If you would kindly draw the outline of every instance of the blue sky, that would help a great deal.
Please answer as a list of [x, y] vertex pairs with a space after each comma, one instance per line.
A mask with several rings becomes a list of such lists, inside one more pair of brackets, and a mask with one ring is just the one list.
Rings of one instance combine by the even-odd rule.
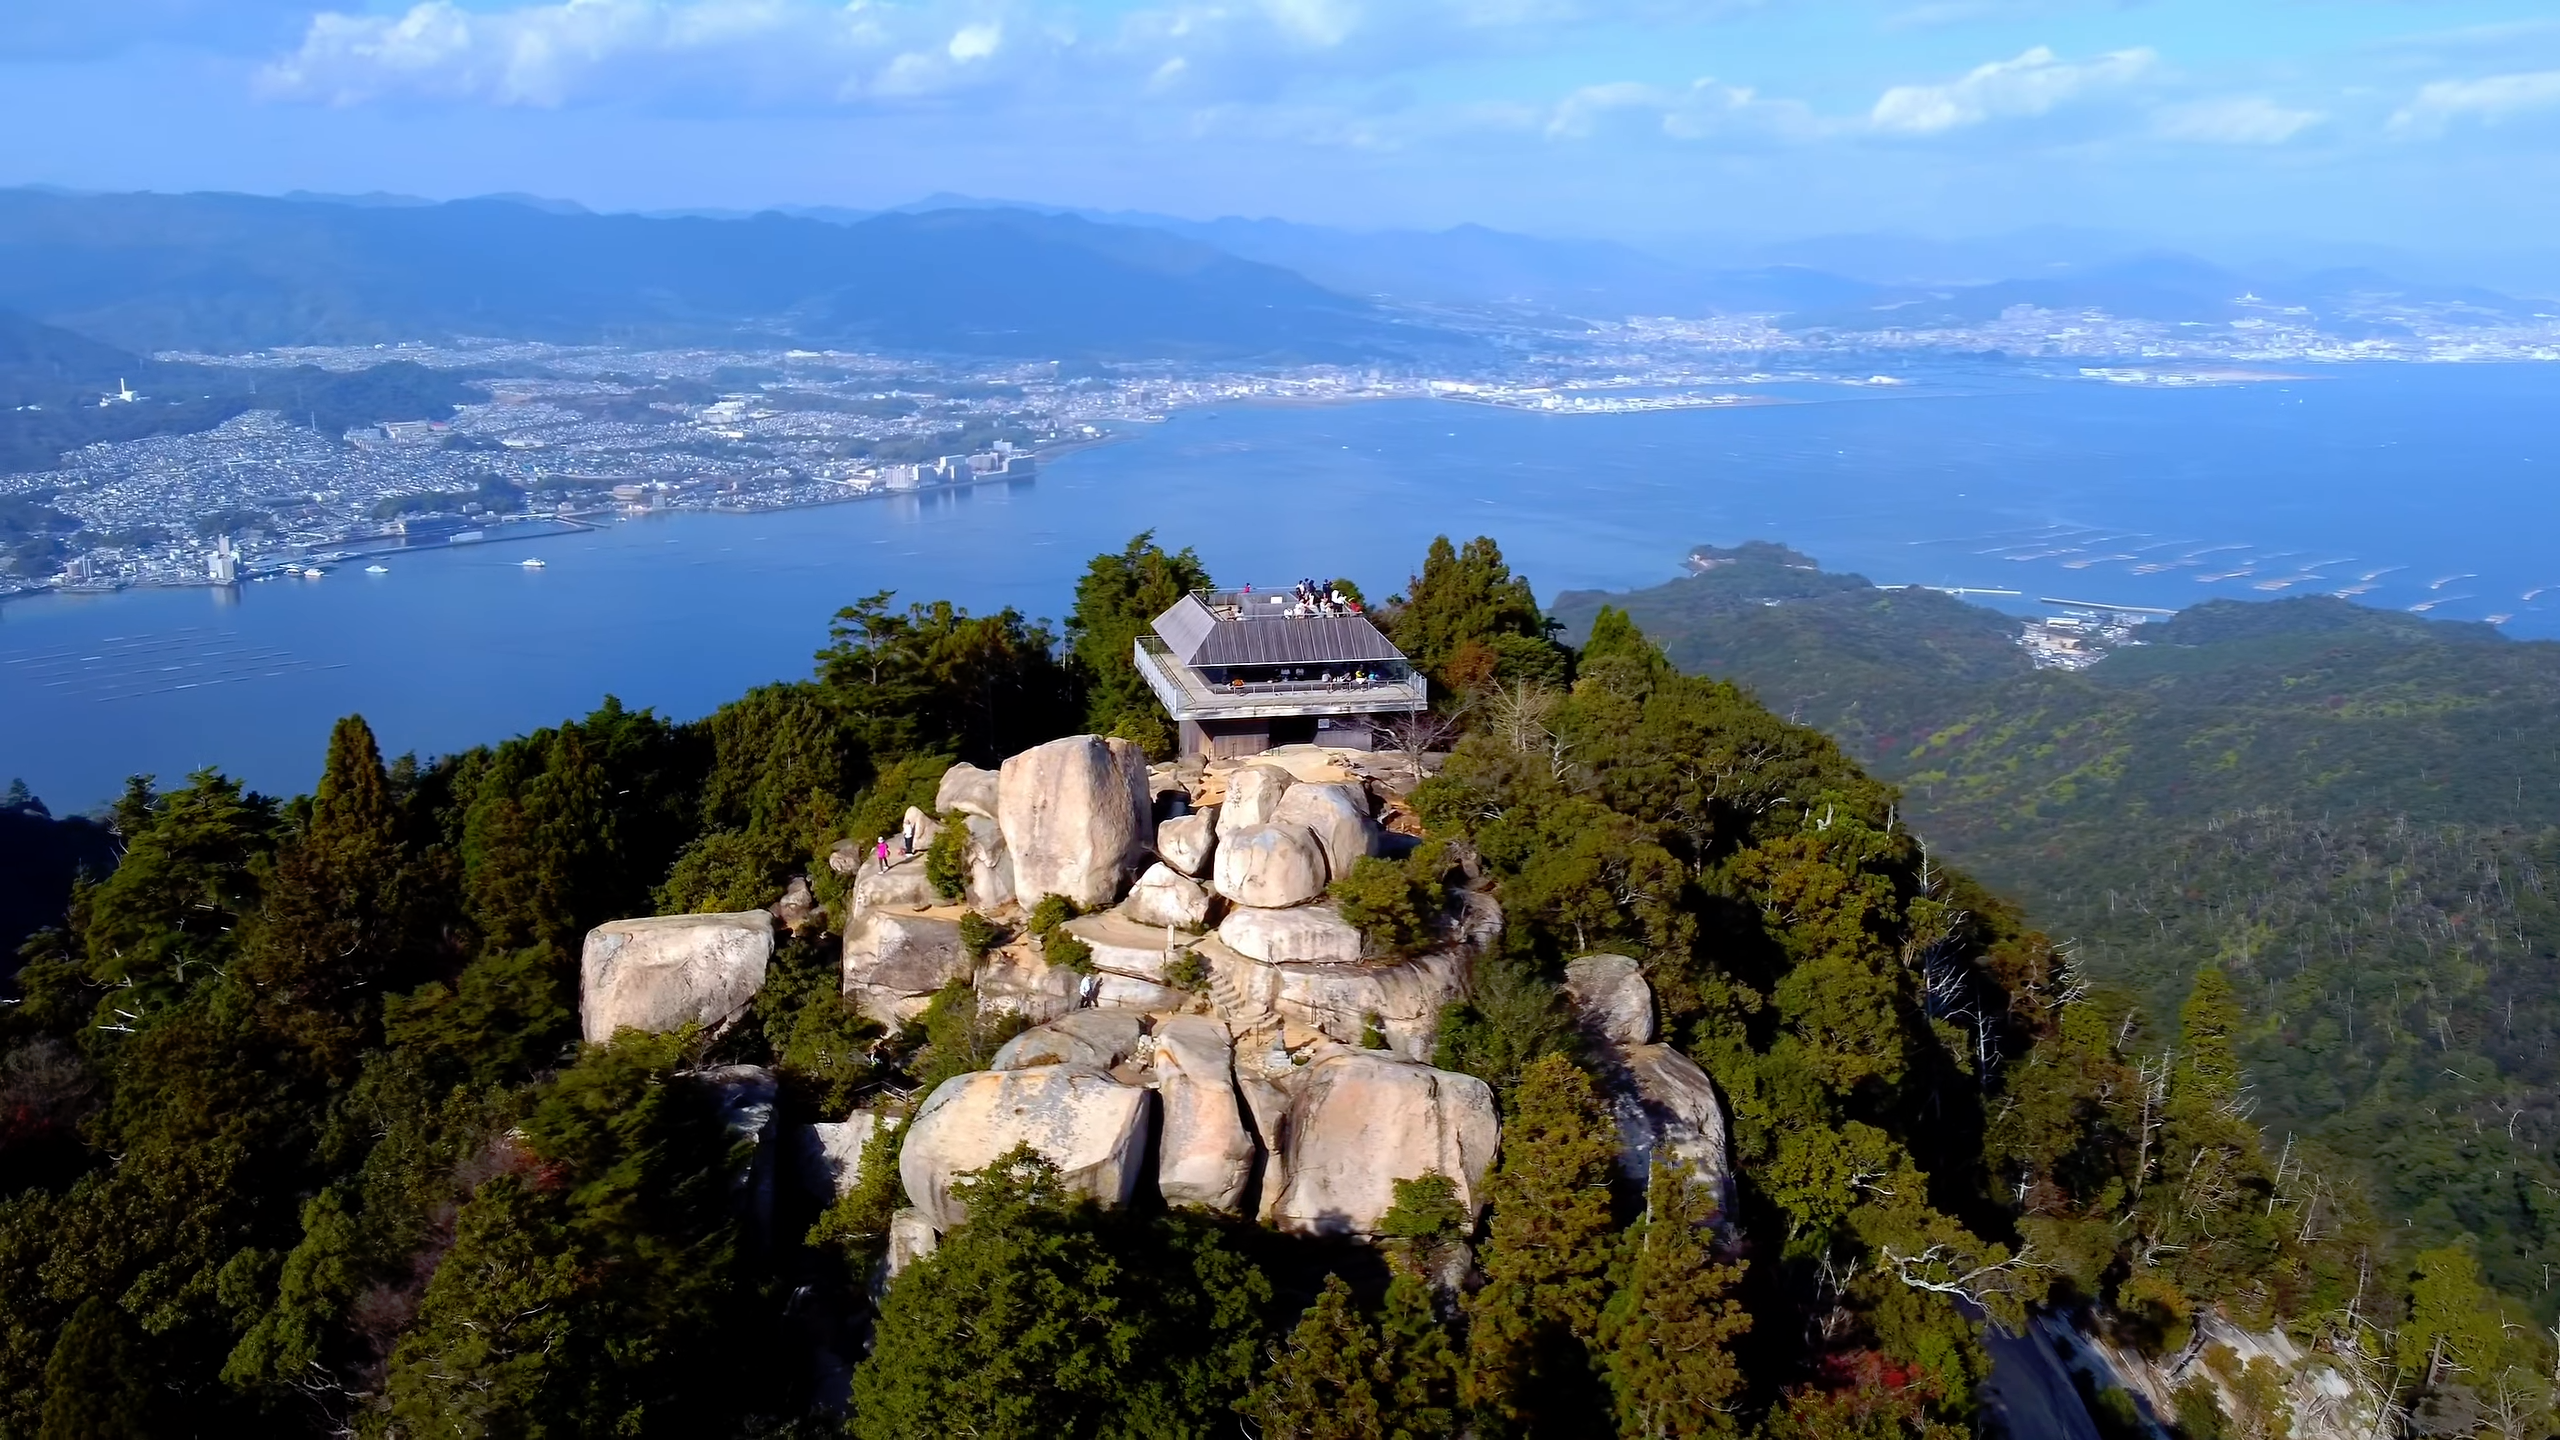
[[98, 188], [540, 193], [609, 208], [883, 205], [943, 191], [1193, 215], [1252, 214], [1367, 227], [1480, 222], [1539, 232], [1655, 237], [1901, 230], [1957, 237], [2048, 223], [2129, 230], [2180, 242], [2267, 234], [2469, 251], [2560, 249], [2560, 23], [2556, 0], [1046, 0], [453, 0], [326, 7], [276, 0], [5, 0], [0, 13], [0, 181]]

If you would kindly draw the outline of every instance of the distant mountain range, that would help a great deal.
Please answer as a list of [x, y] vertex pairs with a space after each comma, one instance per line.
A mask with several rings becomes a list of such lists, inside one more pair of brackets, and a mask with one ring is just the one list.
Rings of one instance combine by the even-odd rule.
[[1859, 304], [1882, 292], [1879, 286], [1793, 264], [1721, 268], [1686, 264], [1610, 241], [1539, 238], [1469, 224], [1442, 231], [1351, 232], [1270, 219], [1191, 222], [1148, 216], [1110, 216], [1119, 223], [1150, 225], [1244, 257], [1292, 269], [1336, 290], [1406, 303], [1527, 306], [1598, 319], [1646, 313], [1684, 314], [1789, 312]]
[[242, 349], [481, 335], [580, 343], [792, 343], [997, 357], [1300, 363], [1485, 355], [1466, 332], [1483, 320], [1564, 326], [1636, 315], [1768, 315], [1790, 330], [1840, 334], [1977, 327], [2016, 307], [2208, 326], [2255, 318], [2352, 338], [2429, 326], [2529, 323], [2560, 309], [2473, 286], [2409, 283], [2371, 267], [2228, 267], [2094, 232], [2052, 230], [1960, 244], [1848, 235], [1759, 248], [1699, 247], [1685, 257], [1609, 241], [1536, 237], [1486, 229], [1352, 231], [1269, 219], [1191, 220], [935, 197], [898, 210], [608, 215], [530, 196], [439, 203], [398, 196], [96, 195], [0, 190], [0, 307], [129, 351]]
[[0, 192], [0, 306], [127, 348], [231, 351], [287, 344], [374, 342], [474, 334], [575, 342], [734, 338], [743, 330], [790, 342], [859, 344], [913, 351], [1041, 358], [1347, 360], [1462, 343], [1285, 270], [1163, 232], [1019, 210], [955, 210], [875, 216], [849, 225], [770, 213], [739, 220], [598, 215], [499, 198], [430, 204], [213, 195], [78, 195], [22, 190]]
[[2416, 285], [2367, 269], [2339, 269], [2292, 276], [2252, 276], [2178, 254], [2151, 254], [2056, 274], [1954, 287], [1881, 287], [1851, 303], [1790, 314], [1784, 322], [1789, 328], [1849, 331], [1947, 329], [1985, 324], [2014, 307], [2069, 313], [2098, 311], [2116, 318], [2171, 324], [2220, 325], [2247, 319], [2314, 326], [2325, 334], [2351, 339], [2406, 331], [2414, 315], [2447, 325], [2519, 323], [2560, 309], [2474, 287]]
[[[2064, 312], [2102, 310], [2117, 318], [2195, 324], [2293, 313], [2350, 338], [2375, 330], [2374, 315], [2422, 309], [2442, 320], [2501, 323], [2560, 311], [2560, 303], [2520, 300], [2484, 285], [2446, 280], [2447, 262], [2371, 247], [2264, 240], [2231, 247], [2236, 253], [2285, 257], [2227, 264], [2165, 249], [2140, 237], [2078, 227], [2047, 226], [1961, 242], [1888, 234], [1846, 234], [1756, 245], [1707, 241], [1645, 248], [1612, 241], [1531, 236], [1467, 224], [1443, 230], [1358, 231], [1271, 219], [1194, 220], [1145, 212], [1083, 210], [937, 194], [900, 209], [920, 213], [957, 206], [1011, 208], [1163, 231], [1301, 274], [1331, 289], [1391, 303], [1535, 308], [1598, 320], [1637, 314], [1771, 314], [1791, 329], [1869, 330], [1976, 326], [2017, 305]], [[2523, 256], [2495, 269], [2542, 278], [2545, 293], [2560, 294], [2560, 258]], [[846, 224], [876, 213], [812, 208], [796, 213]]]

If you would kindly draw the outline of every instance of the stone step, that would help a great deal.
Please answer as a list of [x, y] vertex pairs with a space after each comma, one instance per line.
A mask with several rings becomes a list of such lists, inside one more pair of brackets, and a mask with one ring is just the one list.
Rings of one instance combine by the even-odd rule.
[[1206, 936], [1194, 944], [1193, 951], [1204, 962], [1208, 970], [1210, 998], [1217, 1015], [1239, 1033], [1275, 1028], [1279, 1020], [1266, 988], [1253, 985], [1251, 980], [1262, 972], [1261, 963], [1236, 952], [1214, 938]]

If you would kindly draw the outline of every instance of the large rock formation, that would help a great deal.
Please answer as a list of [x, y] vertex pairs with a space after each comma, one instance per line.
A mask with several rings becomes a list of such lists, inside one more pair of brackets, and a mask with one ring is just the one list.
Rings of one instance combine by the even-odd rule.
[[922, 1012], [935, 990], [969, 975], [972, 966], [955, 921], [891, 911], [861, 911], [849, 922], [843, 943], [843, 989], [864, 1014], [893, 1029]]
[[1265, 1218], [1284, 1229], [1307, 1234], [1374, 1234], [1394, 1199], [1393, 1182], [1436, 1171], [1454, 1180], [1459, 1201], [1472, 1214], [1482, 1205], [1484, 1177], [1494, 1158], [1499, 1135], [1492, 1091], [1482, 1080], [1370, 1052], [1335, 1047], [1282, 1082], [1291, 1099], [1279, 1126], [1284, 1178], [1276, 1187], [1266, 1180]]
[[967, 840], [963, 851], [967, 870], [964, 899], [968, 907], [988, 915], [1015, 900], [1013, 868], [998, 821], [974, 814], [966, 817]]
[[1402, 1058], [1421, 1060], [1433, 1053], [1440, 1016], [1447, 1005], [1465, 995], [1466, 960], [1462, 951], [1442, 950], [1403, 960], [1352, 965], [1261, 962], [1213, 940], [1196, 947], [1208, 967], [1210, 991], [1219, 1015], [1239, 1031], [1294, 1026], [1316, 1031], [1345, 1045], [1365, 1044], [1373, 1023], [1389, 1051]]
[[[1165, 928], [1139, 923], [1117, 910], [1062, 921], [1062, 929], [1086, 944], [1094, 969], [1162, 983], [1172, 954]], [[1173, 937], [1178, 945], [1184, 937]]]
[[1363, 958], [1363, 935], [1330, 905], [1308, 905], [1280, 911], [1245, 907], [1233, 909], [1217, 928], [1220, 941], [1240, 954], [1267, 963], [1299, 962], [1325, 964], [1352, 964]]
[[823, 908], [816, 900], [808, 878], [804, 875], [795, 875], [787, 882], [783, 894], [769, 907], [775, 921], [787, 930], [797, 933], [816, 924], [823, 917]]
[[1322, 851], [1303, 828], [1288, 825], [1260, 824], [1240, 826], [1222, 833], [1213, 862], [1213, 886], [1217, 893], [1240, 905], [1276, 909], [1302, 904], [1323, 894], [1330, 875]]
[[1284, 794], [1295, 782], [1290, 772], [1277, 766], [1255, 764], [1241, 767], [1227, 776], [1225, 796], [1217, 812], [1216, 836], [1222, 842], [1239, 828], [1270, 823]]
[[1162, 1109], [1158, 1172], [1159, 1189], [1167, 1203], [1234, 1210], [1253, 1180], [1257, 1148], [1247, 1124], [1233, 1075], [1233, 1052], [1225, 1027], [1214, 1019], [1176, 1015], [1160, 1021], [1155, 1028], [1152, 1065]]
[[1196, 932], [1206, 926], [1213, 900], [1207, 888], [1161, 861], [1146, 868], [1120, 905], [1120, 912], [1136, 924], [1159, 927], [1175, 927]]
[[[930, 883], [922, 855], [896, 861], [885, 872], [877, 867], [876, 860], [865, 860], [853, 886], [851, 910], [855, 913], [884, 908], [923, 909], [946, 903]], [[891, 854], [896, 855], [896, 847], [893, 842]]]
[[900, 841], [911, 831], [914, 852], [920, 856], [930, 847], [939, 834], [940, 824], [933, 815], [916, 806], [908, 806], [902, 817]]
[[1054, 1165], [1067, 1186], [1109, 1204], [1126, 1204], [1138, 1179], [1146, 1151], [1152, 1095], [1088, 1066], [1059, 1064], [1024, 1070], [982, 1071], [954, 1077], [937, 1087], [913, 1120], [901, 1152], [900, 1175], [909, 1200], [936, 1231], [947, 1231], [966, 1220], [966, 1190], [954, 1188], [956, 1180], [1027, 1144]]
[[997, 774], [966, 763], [955, 763], [946, 770], [938, 786], [934, 809], [942, 814], [956, 812], [991, 820], [998, 819], [999, 779]]
[[1600, 1065], [1602, 1083], [1620, 1134], [1619, 1167], [1632, 1181], [1645, 1181], [1656, 1158], [1688, 1165], [1695, 1183], [1713, 1187], [1720, 1206], [1730, 1202], [1731, 1164], [1724, 1116], [1712, 1080], [1690, 1059], [1671, 1046], [1651, 1043], [1656, 1028], [1652, 994], [1637, 962], [1626, 957], [1602, 954], [1577, 958], [1567, 964], [1565, 990], [1581, 1029], [1592, 1040]]
[[1116, 911], [1068, 920], [1062, 928], [1088, 945], [1093, 972], [1088, 975], [1047, 963], [1034, 941], [1022, 940], [991, 953], [978, 966], [976, 981], [982, 1012], [1009, 1011], [1025, 1015], [1035, 1023], [1055, 1019], [1082, 1004], [1101, 1009], [1169, 1011], [1192, 1007], [1197, 997], [1168, 983], [1166, 937], [1164, 930], [1138, 925]]
[[1730, 1203], [1731, 1168], [1725, 1119], [1711, 1078], [1685, 1055], [1669, 1045], [1647, 1044], [1626, 1046], [1604, 1062], [1604, 1084], [1620, 1134], [1620, 1168], [1630, 1179], [1641, 1181], [1648, 1176], [1655, 1158], [1688, 1165], [1694, 1183], [1713, 1187], [1721, 1207]]
[[793, 1156], [795, 1174], [803, 1188], [823, 1201], [831, 1201], [851, 1191], [859, 1183], [861, 1154], [879, 1127], [880, 1117], [872, 1112], [856, 1110], [843, 1122], [820, 1122], [795, 1128]]
[[735, 1202], [760, 1230], [770, 1225], [773, 1203], [774, 1146], [771, 1137], [778, 1087], [774, 1076], [765, 1068], [749, 1065], [727, 1065], [689, 1072], [688, 1078], [713, 1090], [722, 1123], [732, 1141], [752, 1145], [747, 1159], [730, 1175], [730, 1188]]
[[1598, 954], [1577, 958], [1567, 963], [1563, 988], [1584, 1031], [1603, 1044], [1640, 1045], [1654, 1039], [1653, 997], [1637, 961], [1619, 955]]
[[997, 816], [1012, 862], [1015, 900], [1029, 907], [1046, 895], [1058, 894], [1089, 910], [1115, 901], [1130, 870], [1152, 844], [1152, 819], [1143, 754], [1127, 742], [1087, 735], [1057, 739], [1006, 759], [1000, 773]]
[[1072, 970], [1048, 964], [1037, 952], [1026, 947], [1010, 946], [987, 953], [976, 965], [972, 980], [980, 1014], [1019, 1013], [1035, 1026], [1056, 1019], [1078, 1008], [1082, 977]]
[[1355, 784], [1303, 784], [1289, 786], [1274, 809], [1271, 823], [1298, 827], [1306, 831], [1324, 853], [1330, 875], [1337, 879], [1347, 876], [1357, 860], [1376, 853], [1380, 833], [1370, 816], [1366, 792]]
[[[939, 1233], [923, 1213], [912, 1207], [902, 1207], [893, 1212], [888, 1233], [886, 1254], [882, 1263], [882, 1281], [892, 1280], [911, 1265], [931, 1255], [938, 1246]], [[876, 1307], [883, 1287], [875, 1286], [872, 1298]]]
[[673, 1031], [690, 1022], [716, 1030], [741, 1015], [762, 985], [773, 948], [773, 918], [767, 911], [637, 918], [607, 922], [587, 934], [582, 955], [580, 1001], [584, 1038], [601, 1043], [623, 1028], [657, 1032]]
[[1157, 828], [1156, 849], [1163, 862], [1184, 875], [1195, 879], [1207, 876], [1216, 841], [1216, 813], [1212, 811], [1179, 816], [1162, 822]]
[[1194, 1006], [1198, 998], [1189, 992], [1161, 983], [1106, 971], [1097, 971], [1089, 985], [1090, 1005], [1097, 1009], [1117, 1009], [1141, 1012], [1166, 1012], [1183, 1010]]
[[1465, 957], [1453, 951], [1436, 951], [1406, 960], [1357, 966], [1282, 964], [1269, 967], [1275, 980], [1271, 1008], [1283, 1022], [1307, 1027], [1347, 1044], [1367, 1044], [1372, 1023], [1389, 1050], [1404, 1058], [1423, 1061], [1433, 1053], [1440, 1017], [1445, 1007], [1465, 996]]
[[1081, 1065], [1100, 1070], [1111, 1070], [1139, 1052], [1148, 1032], [1141, 1014], [1126, 1010], [1083, 1009], [1023, 1032], [1001, 1046], [988, 1064], [991, 1070], [1021, 1070], [1061, 1064]]

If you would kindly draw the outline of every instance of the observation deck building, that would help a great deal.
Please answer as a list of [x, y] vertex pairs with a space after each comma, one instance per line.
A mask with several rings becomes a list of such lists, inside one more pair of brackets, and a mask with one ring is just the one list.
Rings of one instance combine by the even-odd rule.
[[1219, 759], [1255, 754], [1279, 745], [1313, 743], [1352, 749], [1381, 748], [1377, 731], [1394, 720], [1428, 709], [1428, 682], [1366, 616], [1349, 607], [1306, 599], [1285, 590], [1275, 594], [1247, 591], [1196, 591], [1156, 618], [1134, 646], [1136, 667], [1179, 727], [1180, 753]]

